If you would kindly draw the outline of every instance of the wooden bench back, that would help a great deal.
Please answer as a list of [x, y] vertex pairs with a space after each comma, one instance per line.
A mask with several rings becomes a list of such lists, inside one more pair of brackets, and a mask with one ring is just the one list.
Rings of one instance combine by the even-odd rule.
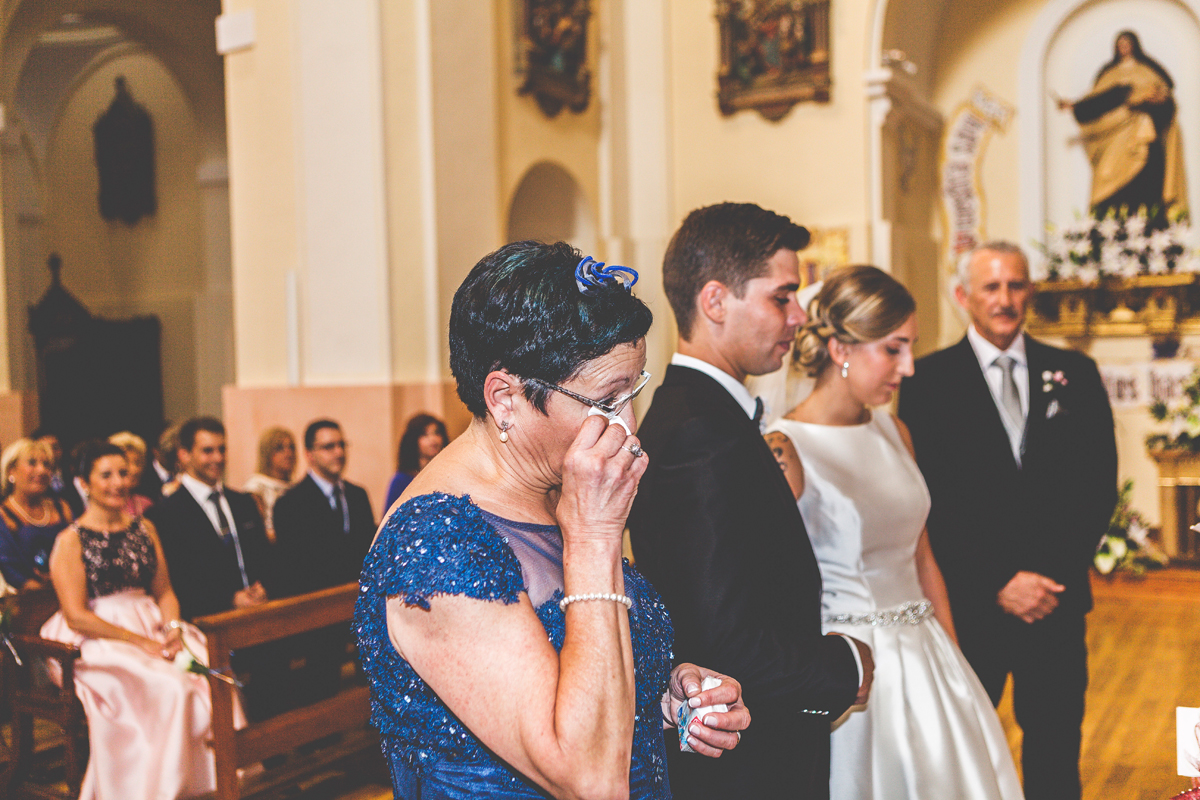
[[[292, 710], [237, 731], [233, 728], [233, 686], [211, 677], [213, 706], [213, 735], [217, 772], [217, 799], [234, 800], [241, 795], [237, 770], [335, 733], [363, 728], [369, 720], [369, 690], [365, 687], [354, 687], [313, 705]], [[231, 651], [269, 642], [332, 625], [347, 624], [352, 618], [358, 584], [347, 584], [305, 595], [268, 602], [262, 605], [199, 618], [194, 623], [206, 634], [210, 668], [229, 671]]]

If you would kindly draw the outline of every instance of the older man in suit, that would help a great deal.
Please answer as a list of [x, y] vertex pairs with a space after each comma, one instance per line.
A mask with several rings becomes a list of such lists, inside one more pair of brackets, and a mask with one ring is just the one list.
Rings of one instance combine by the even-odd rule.
[[754, 719], [739, 747], [716, 760], [687, 757], [668, 744], [671, 787], [680, 798], [828, 798], [830, 723], [857, 700], [865, 701], [872, 673], [869, 647], [859, 641], [821, 635], [819, 570], [794, 498], [759, 429], [762, 406], [743, 386], [743, 379], [778, 369], [805, 317], [794, 296], [799, 283], [796, 250], [807, 245], [808, 232], [785, 217], [749, 204], [727, 203], [692, 211], [669, 244], [664, 262], [664, 285], [679, 327], [679, 346], [637, 434], [650, 459], [628, 522], [637, 564], [663, 595], [676, 631], [675, 654], [679, 660], [700, 662], [738, 679]]
[[1017, 245], [994, 241], [965, 254], [960, 262], [956, 297], [972, 320], [966, 336], [959, 343], [917, 361], [914, 375], [903, 382], [898, 412], [911, 431], [918, 462], [933, 498], [928, 528], [932, 548], [943, 572], [962, 650], [994, 702], [998, 703], [1011, 672], [1015, 716], [1023, 731], [1023, 775], [1028, 800], [1080, 798], [1079, 755], [1087, 675], [1085, 616], [1092, 606], [1088, 568], [1116, 501], [1116, 453], [1112, 413], [1095, 362], [1079, 352], [1049, 347], [1021, 331], [1032, 292], [1026, 257]]
[[[318, 419], [307, 426], [304, 437], [308, 474], [276, 501], [273, 513], [279, 568], [279, 591], [284, 595], [302, 594], [358, 580], [364, 558], [374, 537], [376, 526], [366, 489], [343, 479], [347, 460], [345, 436], [337, 422], [327, 419]], [[340, 625], [314, 632], [296, 644], [306, 663], [295, 690], [299, 702], [308, 703], [336, 693], [340, 669], [345, 659], [349, 630]]]

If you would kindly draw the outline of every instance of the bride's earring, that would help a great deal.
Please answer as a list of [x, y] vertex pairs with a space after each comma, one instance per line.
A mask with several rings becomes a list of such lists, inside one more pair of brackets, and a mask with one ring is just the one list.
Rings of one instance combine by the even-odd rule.
[[848, 374], [849, 362], [845, 361], [842, 365], [841, 372], [841, 378], [847, 378]]
[[500, 442], [506, 444], [509, 440], [509, 436], [508, 431], [511, 427], [511, 423], [506, 421], [501, 423], [499, 438]]

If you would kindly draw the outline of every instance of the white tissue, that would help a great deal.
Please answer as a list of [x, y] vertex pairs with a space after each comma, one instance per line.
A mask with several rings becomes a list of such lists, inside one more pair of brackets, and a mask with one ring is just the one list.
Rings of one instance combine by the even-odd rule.
[[[706, 715], [713, 712], [723, 713], [728, 711], [727, 705], [720, 703], [693, 709], [685, 702], [680, 708], [678, 714], [679, 723], [678, 729], [681, 752], [695, 752], [690, 743], [690, 723], [695, 717], [703, 720]], [[706, 691], [721, 685], [721, 680], [712, 676], [707, 676], [702, 681], [701, 690]]]
[[618, 424], [625, 429], [627, 435], [632, 435], [632, 432], [623, 418], [619, 416], [609, 418], [607, 414], [598, 408], [592, 407], [589, 411], [587, 416], [600, 416], [608, 418], [610, 424]]

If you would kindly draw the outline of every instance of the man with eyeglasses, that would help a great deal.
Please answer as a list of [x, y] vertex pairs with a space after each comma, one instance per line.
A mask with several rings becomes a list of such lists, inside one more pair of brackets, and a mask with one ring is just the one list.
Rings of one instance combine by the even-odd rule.
[[805, 317], [794, 296], [799, 284], [797, 250], [807, 245], [809, 233], [789, 219], [751, 204], [723, 204], [693, 211], [672, 238], [664, 258], [664, 286], [680, 331], [679, 346], [637, 434], [650, 460], [628, 521], [636, 564], [662, 594], [674, 624], [676, 660], [704, 664], [739, 681], [753, 718], [738, 747], [713, 760], [684, 755], [668, 740], [669, 777], [674, 795], [683, 798], [829, 798], [830, 724], [853, 703], [866, 701], [873, 670], [869, 647], [853, 639], [821, 635], [821, 577], [794, 498], [759, 429], [764, 406], [742, 385], [745, 377], [779, 370]]
[[[318, 419], [307, 426], [304, 437], [308, 475], [277, 499], [273, 512], [279, 568], [278, 582], [282, 596], [292, 596], [357, 581], [363, 561], [374, 536], [376, 525], [366, 489], [343, 479], [347, 458], [345, 437], [339, 423], [329, 419]], [[341, 625], [313, 632], [299, 648], [306, 661], [295, 691], [298, 704], [305, 705], [335, 694], [349, 632]]]

